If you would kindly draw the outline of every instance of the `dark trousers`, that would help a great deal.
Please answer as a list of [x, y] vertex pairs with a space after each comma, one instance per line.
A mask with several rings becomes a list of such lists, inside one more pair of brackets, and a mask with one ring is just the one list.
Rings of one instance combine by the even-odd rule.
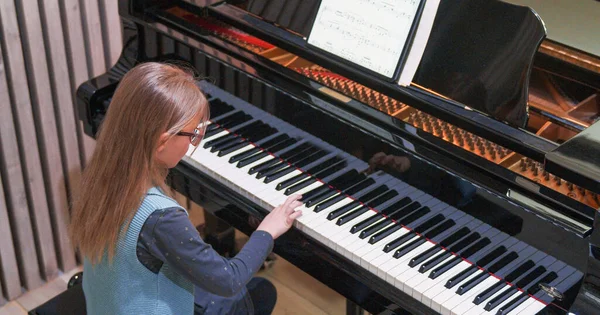
[[[240, 300], [240, 295], [236, 296], [234, 299], [224, 298], [224, 300], [215, 302], [213, 303], [227, 303], [223, 305], [226, 309], [230, 307], [229, 303], [232, 303], [231, 307], [233, 307], [229, 312], [236, 315], [241, 315], [250, 313], [248, 302], [247, 298], [250, 298], [252, 302], [254, 314], [259, 315], [266, 315], [271, 314], [275, 306], [277, 298], [277, 292], [275, 286], [268, 280], [264, 278], [256, 277], [251, 279], [246, 286], [249, 295], [244, 295]], [[218, 307], [211, 306], [211, 309], [205, 309], [201, 304], [195, 304], [195, 310], [194, 315], [224, 314], [225, 311], [222, 310]]]
[[247, 288], [252, 299], [254, 307], [254, 313], [257, 315], [271, 314], [275, 306], [277, 298], [277, 292], [275, 287], [269, 280], [259, 277], [255, 277], [247, 284]]

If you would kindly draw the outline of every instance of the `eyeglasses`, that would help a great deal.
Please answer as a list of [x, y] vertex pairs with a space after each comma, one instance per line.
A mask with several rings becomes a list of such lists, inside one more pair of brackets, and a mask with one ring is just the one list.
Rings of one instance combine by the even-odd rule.
[[202, 138], [202, 135], [199, 129], [197, 128], [195, 128], [193, 132], [193, 133], [188, 132], [184, 132], [182, 131], [175, 134], [178, 136], [185, 136], [189, 137], [190, 141], [190, 142], [193, 146], [197, 146], [200, 142]]

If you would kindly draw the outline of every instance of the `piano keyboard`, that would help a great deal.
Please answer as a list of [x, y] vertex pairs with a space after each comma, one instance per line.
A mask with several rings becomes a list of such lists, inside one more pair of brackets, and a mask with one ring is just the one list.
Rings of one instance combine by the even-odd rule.
[[271, 209], [280, 204], [291, 194], [302, 194], [303, 214], [295, 223], [295, 227], [434, 310], [443, 314], [536, 314], [552, 302], [553, 298], [541, 291], [539, 283], [547, 284], [564, 293], [584, 276], [580, 271], [397, 179], [380, 171], [367, 175], [362, 172], [368, 167], [366, 163], [299, 129], [233, 96], [206, 82], [200, 82], [201, 87], [209, 96], [212, 117], [203, 140], [197, 148], [191, 147], [183, 160], [266, 209]]

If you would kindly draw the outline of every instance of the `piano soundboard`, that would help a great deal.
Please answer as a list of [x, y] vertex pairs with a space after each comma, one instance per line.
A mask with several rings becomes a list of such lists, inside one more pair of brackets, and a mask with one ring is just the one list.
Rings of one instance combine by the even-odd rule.
[[191, 146], [183, 162], [223, 184], [268, 211], [283, 202], [291, 194], [301, 194], [304, 204], [301, 208], [303, 214], [294, 224], [297, 229], [355, 264], [441, 314], [537, 314], [560, 295], [549, 296], [548, 287], [564, 292], [577, 284], [584, 277], [581, 272], [567, 264], [382, 171], [370, 172], [367, 163], [202, 80], [200, 87], [208, 96], [212, 117], [208, 124], [204, 138], [198, 147]]

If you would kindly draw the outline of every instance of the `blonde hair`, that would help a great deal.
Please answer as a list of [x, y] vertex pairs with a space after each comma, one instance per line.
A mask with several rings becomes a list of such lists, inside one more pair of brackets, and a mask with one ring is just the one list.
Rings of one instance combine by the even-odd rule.
[[129, 224], [141, 202], [149, 186], [160, 186], [166, 193], [165, 180], [168, 170], [154, 159], [159, 143], [159, 137], [166, 132], [173, 136], [199, 115], [203, 115], [202, 123], [208, 119], [208, 102], [198, 86], [192, 73], [177, 66], [159, 63], [143, 63], [133, 68], [123, 77], [116, 90], [105, 118], [99, 131], [95, 150], [82, 175], [81, 190], [73, 205], [69, 230], [71, 239], [80, 252], [93, 263], [99, 262], [107, 251], [109, 260], [112, 260], [120, 233], [125, 233]]

